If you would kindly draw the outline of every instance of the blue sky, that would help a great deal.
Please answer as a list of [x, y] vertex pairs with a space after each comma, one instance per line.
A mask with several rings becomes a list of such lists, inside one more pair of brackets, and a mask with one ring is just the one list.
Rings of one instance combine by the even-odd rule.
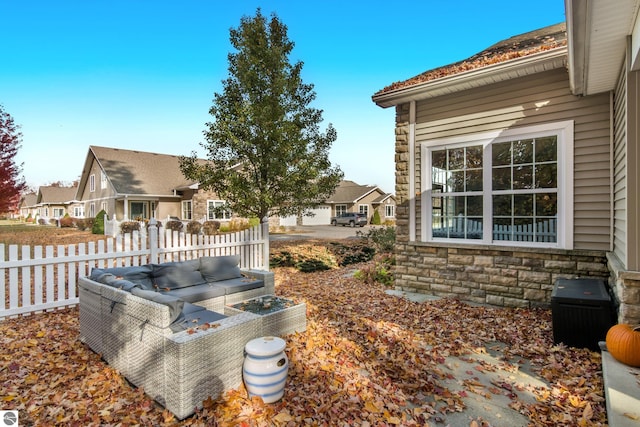
[[79, 177], [90, 144], [186, 156], [193, 151], [205, 155], [200, 145], [214, 93], [222, 91], [221, 81], [228, 76], [229, 28], [237, 28], [242, 16], [253, 16], [259, 6], [265, 16], [275, 13], [288, 28], [288, 37], [296, 44], [290, 62], [304, 61], [303, 80], [314, 85], [317, 96], [314, 106], [323, 110], [324, 124], [332, 123], [339, 134], [329, 156], [345, 173], [345, 178], [364, 184], [377, 185], [387, 192], [394, 192], [394, 108], [382, 109], [370, 101], [373, 94], [389, 84], [468, 57], [505, 38], [566, 20], [563, 0], [516, 1], [512, 0], [334, 1], [305, 2], [301, 1], [134, 0], [84, 1], [0, 0], [2, 55], [0, 66], [0, 103], [21, 127], [24, 141], [17, 160], [24, 163], [23, 170], [27, 183], [35, 187], [57, 181], [71, 182]]

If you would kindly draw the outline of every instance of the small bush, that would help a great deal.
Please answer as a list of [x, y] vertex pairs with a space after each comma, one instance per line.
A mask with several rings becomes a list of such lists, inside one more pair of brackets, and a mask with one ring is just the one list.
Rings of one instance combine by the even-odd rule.
[[396, 232], [395, 227], [389, 226], [378, 228], [372, 228], [366, 234], [360, 231], [356, 231], [356, 235], [367, 241], [379, 252], [392, 252], [394, 248], [396, 237]]
[[371, 223], [373, 225], [380, 225], [381, 223], [381, 219], [380, 214], [378, 210], [375, 210], [372, 218]]
[[59, 225], [58, 224], [58, 219], [54, 218], [50, 218], [49, 220], [49, 224], [55, 226]]
[[191, 222], [187, 223], [186, 230], [188, 234], [200, 234], [200, 233], [202, 229], [202, 225], [200, 222], [196, 221], [189, 221]]
[[333, 255], [334, 253], [338, 265], [343, 266], [368, 261], [372, 259], [376, 252], [374, 248], [366, 244], [366, 242], [357, 242], [349, 244], [339, 243], [330, 243], [329, 249]]
[[73, 218], [67, 215], [64, 216], [64, 217], [60, 219], [59, 223], [61, 228], [65, 228], [74, 227], [76, 226], [76, 220]]
[[392, 287], [394, 283], [393, 265], [395, 265], [395, 257], [388, 253], [375, 256], [373, 264], [367, 266], [355, 272], [353, 276], [367, 284], [380, 283], [387, 287]]
[[202, 227], [203, 233], [206, 235], [212, 235], [217, 234], [217, 233], [220, 228], [220, 222], [218, 221], [205, 221]]
[[183, 227], [183, 225], [182, 221], [176, 220], [171, 220], [166, 222], [166, 228], [167, 230], [178, 231], [182, 231]]
[[88, 229], [92, 229], [93, 224], [95, 219], [91, 218], [78, 218], [76, 219], [75, 220], [76, 226], [80, 231], [84, 231]]
[[104, 234], [104, 217], [106, 216], [106, 212], [105, 210], [101, 210], [96, 216], [92, 224], [92, 234]]
[[131, 233], [134, 231], [140, 231], [140, 222], [136, 221], [125, 221], [120, 224], [120, 229], [121, 233], [125, 234], [126, 233]]

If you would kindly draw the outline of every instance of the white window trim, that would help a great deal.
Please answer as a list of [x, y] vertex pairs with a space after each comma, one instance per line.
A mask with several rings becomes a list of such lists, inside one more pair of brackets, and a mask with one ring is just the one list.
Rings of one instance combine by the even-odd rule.
[[[547, 247], [567, 249], [573, 249], [573, 218], [574, 196], [573, 192], [574, 148], [574, 120], [513, 128], [497, 131], [433, 140], [425, 141], [420, 144], [422, 171], [421, 187], [423, 191], [421, 195], [421, 240], [425, 242], [439, 241], [439, 242], [502, 246], [533, 247]], [[493, 143], [505, 141], [516, 138], [540, 137], [547, 135], [556, 135], [558, 147], [558, 230], [557, 243], [500, 241], [493, 242], [486, 226], [483, 240], [448, 239], [432, 238], [432, 221], [426, 216], [431, 214], [431, 200], [432, 188], [430, 151], [435, 148], [465, 146], [471, 143], [480, 144], [484, 147], [485, 164], [490, 151], [485, 149]], [[483, 211], [484, 218], [490, 218], [492, 210], [492, 197], [487, 197], [485, 192]], [[491, 182], [491, 170], [487, 167], [483, 167], [483, 182]]]
[[[193, 205], [192, 200], [183, 200], [181, 203], [181, 215], [183, 220], [192, 220], [193, 218], [193, 211], [192, 209]], [[185, 215], [185, 205], [187, 205], [187, 203], [189, 207], [188, 211], [189, 215], [188, 219]]]
[[91, 174], [89, 178], [89, 191], [91, 192], [95, 192], [95, 174]]
[[[210, 203], [216, 204], [214, 203], [219, 203], [226, 204], [226, 201], [222, 200], [207, 200], [207, 205], [206, 217], [208, 220], [219, 221], [227, 221], [231, 220], [232, 216], [232, 212], [230, 210], [225, 212], [224, 218], [210, 218], [209, 215], [209, 207]], [[228, 218], [226, 217], [228, 214]]]
[[107, 176], [105, 172], [103, 171], [101, 171], [101, 189], [106, 189], [108, 186]]
[[[386, 206], [385, 204], [385, 217], [387, 218], [391, 218], [395, 217], [395, 205], [391, 204], [387, 204]], [[392, 215], [388, 215], [388, 212], [389, 208], [392, 212]]]

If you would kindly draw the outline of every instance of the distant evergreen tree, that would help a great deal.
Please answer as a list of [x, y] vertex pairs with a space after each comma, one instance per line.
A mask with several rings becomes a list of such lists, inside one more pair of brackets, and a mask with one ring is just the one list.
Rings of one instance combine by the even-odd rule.
[[288, 58], [295, 44], [287, 38], [287, 28], [274, 13], [268, 21], [258, 9], [255, 17], [242, 17], [239, 28], [230, 30], [230, 42], [237, 52], [228, 54], [229, 77], [223, 81], [223, 92], [215, 94], [210, 113], [214, 118], [204, 133], [206, 142], [202, 144], [207, 151], [208, 162], [199, 162], [195, 155], [181, 158], [181, 169], [186, 178], [199, 182], [202, 188], [214, 191], [220, 199], [227, 200], [227, 208], [240, 216], [263, 218], [270, 214], [286, 216], [303, 212], [331, 195], [344, 175], [338, 167], [332, 167], [328, 154], [331, 144], [338, 138], [335, 130], [330, 123], [325, 132], [321, 132], [319, 126], [322, 121], [322, 111], [309, 106], [316, 97], [312, 84], [304, 84], [301, 79], [302, 61], [291, 65]]

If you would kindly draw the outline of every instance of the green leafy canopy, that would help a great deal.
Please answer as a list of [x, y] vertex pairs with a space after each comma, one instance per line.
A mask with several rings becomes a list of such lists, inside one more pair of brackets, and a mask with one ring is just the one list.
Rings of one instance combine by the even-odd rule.
[[332, 166], [327, 155], [331, 146], [338, 136], [331, 123], [321, 132], [322, 110], [310, 107], [316, 96], [312, 84], [305, 84], [301, 77], [303, 62], [289, 63], [289, 56], [294, 46], [287, 36], [287, 28], [274, 13], [268, 21], [258, 9], [255, 17], [242, 17], [239, 28], [230, 30], [230, 41], [236, 52], [228, 54], [229, 76], [223, 83], [223, 92], [214, 94], [213, 104], [209, 112], [213, 118], [204, 132], [206, 142], [202, 143], [207, 153], [207, 161], [198, 160], [195, 154], [181, 158], [181, 169], [185, 177], [198, 182], [202, 188], [214, 191], [218, 197], [227, 201], [231, 210], [241, 216], [263, 218], [270, 214], [284, 216], [300, 213], [330, 196], [344, 175], [338, 166]]

